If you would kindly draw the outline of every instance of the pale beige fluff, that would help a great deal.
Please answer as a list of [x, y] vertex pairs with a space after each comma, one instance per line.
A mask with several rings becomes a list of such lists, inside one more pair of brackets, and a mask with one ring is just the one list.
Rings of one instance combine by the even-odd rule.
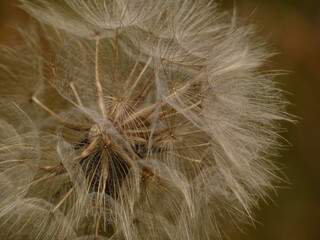
[[[269, 159], [277, 153], [280, 127], [279, 121], [292, 119], [285, 111], [286, 102], [273, 80], [274, 72], [264, 70], [264, 63], [272, 54], [261, 39], [256, 37], [254, 26], [243, 26], [234, 14], [221, 11], [213, 1], [203, 0], [116, 0], [21, 0], [21, 7], [37, 19], [33, 28], [23, 31], [25, 55], [16, 46], [12, 48], [2, 47], [6, 57], [0, 63], [0, 86], [10, 85], [10, 94], [1, 92], [0, 185], [0, 238], [5, 239], [126, 239], [130, 240], [151, 239], [175, 239], [180, 240], [227, 239], [231, 232], [255, 221], [252, 212], [260, 200], [265, 200], [277, 179], [278, 167]], [[17, 88], [12, 87], [12, 81], [19, 82]], [[17, 65], [21, 65], [27, 74], [23, 73]]]

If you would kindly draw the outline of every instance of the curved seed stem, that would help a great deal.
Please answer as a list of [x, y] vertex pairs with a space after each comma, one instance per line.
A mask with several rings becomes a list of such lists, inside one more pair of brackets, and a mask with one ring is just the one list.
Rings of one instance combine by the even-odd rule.
[[99, 42], [100, 42], [99, 38], [96, 39], [95, 48], [95, 83], [97, 91], [98, 97], [98, 101], [100, 110], [103, 117], [104, 118], [106, 118], [105, 108], [104, 104], [103, 95], [103, 91], [102, 86], [100, 82], [99, 69]]

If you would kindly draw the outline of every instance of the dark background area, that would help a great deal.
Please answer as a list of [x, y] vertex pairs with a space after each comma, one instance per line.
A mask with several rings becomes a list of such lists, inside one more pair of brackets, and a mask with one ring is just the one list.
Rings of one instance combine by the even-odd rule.
[[[267, 37], [273, 48], [280, 53], [271, 59], [273, 68], [290, 71], [288, 75], [276, 77], [284, 90], [288, 92], [287, 99], [293, 104], [287, 108], [289, 112], [299, 117], [298, 124], [289, 124], [285, 127], [289, 130], [282, 135], [292, 144], [286, 150], [281, 152], [282, 156], [275, 160], [283, 166], [283, 171], [289, 180], [290, 184], [282, 183], [283, 188], [279, 188], [276, 195], [272, 196], [274, 202], [269, 201], [269, 204], [261, 203], [261, 209], [257, 210], [255, 227], [249, 227], [242, 229], [245, 233], [234, 236], [235, 240], [316, 240], [320, 239], [320, 0], [218, 0], [224, 9], [232, 9], [235, 4], [239, 16], [245, 17], [247, 22], [256, 23], [261, 35]], [[26, 17], [19, 10], [13, 7], [14, 0], [0, 0], [0, 41], [7, 39], [11, 31], [9, 27], [15, 20]]]
[[290, 74], [276, 78], [282, 84], [282, 88], [289, 93], [286, 97], [292, 104], [287, 110], [300, 118], [297, 124], [289, 124], [285, 127], [289, 130], [282, 135], [292, 144], [286, 151], [281, 152], [282, 156], [275, 160], [284, 166], [283, 170], [290, 182], [286, 187], [278, 190], [277, 196], [273, 196], [274, 203], [267, 205], [262, 203], [261, 208], [257, 213], [256, 218], [258, 222], [255, 227], [246, 229], [246, 234], [238, 235], [234, 239], [243, 240], [315, 240], [320, 239], [320, 0], [312, 0], [219, 0], [224, 8], [232, 9], [235, 3], [239, 15], [247, 18], [248, 22], [257, 23], [262, 35], [267, 37], [275, 49], [279, 54], [271, 59], [273, 67], [279, 69], [288, 70]]

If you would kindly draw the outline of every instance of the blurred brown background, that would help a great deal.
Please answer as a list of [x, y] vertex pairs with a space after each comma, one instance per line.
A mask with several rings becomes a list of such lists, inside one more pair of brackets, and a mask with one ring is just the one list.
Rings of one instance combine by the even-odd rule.
[[291, 184], [288, 189], [279, 189], [278, 196], [273, 197], [276, 204], [272, 203], [267, 206], [261, 203], [261, 209], [257, 213], [257, 219], [261, 224], [256, 224], [256, 229], [248, 229], [246, 234], [234, 238], [241, 240], [320, 240], [320, 0], [220, 0], [224, 7], [231, 9], [235, 3], [240, 16], [249, 17], [249, 21], [258, 24], [263, 36], [267, 36], [279, 54], [272, 59], [273, 66], [278, 69], [284, 69], [290, 71], [290, 75], [277, 77], [277, 80], [283, 83], [283, 88], [290, 93], [286, 96], [293, 105], [288, 108], [289, 112], [299, 117], [299, 123], [295, 125], [291, 124], [287, 125], [288, 131], [284, 136], [293, 145], [286, 151], [282, 152], [282, 157], [276, 160], [285, 166], [284, 171]]
[[[237, 234], [234, 239], [241, 240], [320, 240], [320, 0], [218, 0], [223, 8], [232, 9], [235, 4], [240, 16], [247, 17], [250, 23], [257, 23], [262, 35], [267, 37], [279, 54], [272, 59], [273, 68], [287, 70], [292, 72], [285, 76], [281, 76], [276, 79], [283, 85], [283, 89], [290, 93], [286, 96], [293, 105], [288, 108], [289, 112], [301, 118], [296, 125], [291, 124], [287, 125], [288, 132], [284, 133], [285, 138], [293, 145], [286, 151], [282, 151], [282, 156], [276, 161], [285, 166], [283, 169], [291, 184], [283, 184], [286, 188], [279, 189], [278, 195], [273, 196], [274, 203], [270, 202], [268, 206], [262, 203], [256, 217], [258, 222], [254, 228], [244, 228], [244, 234]], [[17, 18], [23, 17], [19, 11], [13, 7], [15, 0], [0, 0], [0, 41], [10, 35], [10, 30], [6, 27]]]

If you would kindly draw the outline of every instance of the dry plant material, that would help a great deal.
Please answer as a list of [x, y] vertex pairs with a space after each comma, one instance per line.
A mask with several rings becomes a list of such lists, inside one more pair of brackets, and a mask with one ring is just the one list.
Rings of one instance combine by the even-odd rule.
[[0, 78], [1, 114], [0, 135], [0, 239], [133, 239], [225, 239], [235, 229], [242, 229], [242, 224], [255, 222], [251, 212], [261, 199], [265, 200], [277, 177], [278, 168], [269, 160], [278, 150], [279, 121], [292, 118], [284, 110], [286, 104], [272, 79], [278, 73], [263, 70], [263, 64], [272, 55], [263, 41], [256, 37], [254, 26], [242, 26], [236, 15], [221, 11], [213, 1], [203, 0], [184, 1], [162, 0], [21, 0], [21, 7], [35, 18], [28, 28], [20, 31], [21, 43], [9, 47], [1, 46]]

